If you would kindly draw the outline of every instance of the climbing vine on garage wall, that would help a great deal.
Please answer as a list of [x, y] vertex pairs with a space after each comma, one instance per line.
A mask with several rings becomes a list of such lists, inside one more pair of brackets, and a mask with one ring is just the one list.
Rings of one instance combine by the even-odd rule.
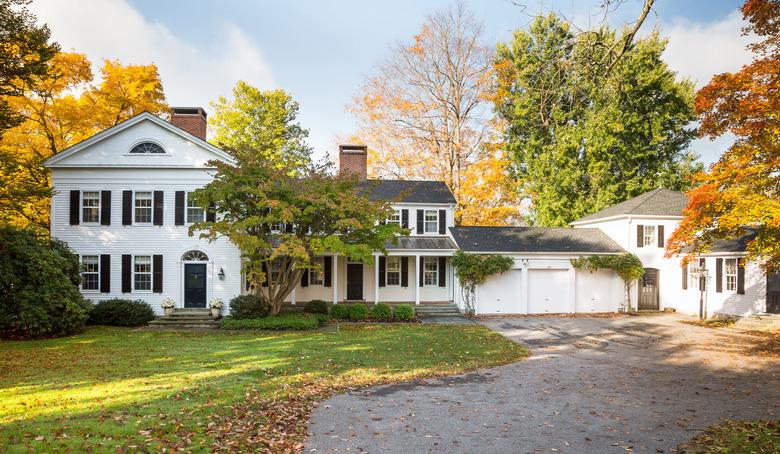
[[462, 296], [465, 306], [465, 312], [468, 314], [474, 314], [474, 303], [476, 286], [485, 282], [487, 278], [495, 274], [503, 273], [511, 269], [514, 262], [512, 258], [500, 255], [490, 254], [473, 254], [457, 251], [452, 260], [453, 267], [460, 283]]
[[628, 304], [628, 311], [632, 311], [630, 289], [631, 283], [635, 280], [641, 278], [644, 274], [644, 268], [641, 261], [635, 254], [628, 253], [617, 255], [595, 255], [572, 259], [571, 262], [574, 268], [591, 271], [604, 270], [611, 270], [616, 272], [624, 281]]

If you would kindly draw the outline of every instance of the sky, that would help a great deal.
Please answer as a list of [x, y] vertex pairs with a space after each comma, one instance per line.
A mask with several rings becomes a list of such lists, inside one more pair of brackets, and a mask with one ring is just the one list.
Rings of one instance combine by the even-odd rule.
[[[105, 59], [118, 59], [124, 64], [157, 64], [170, 106], [203, 106], [209, 111], [209, 103], [221, 96], [229, 96], [236, 80], [243, 80], [262, 89], [285, 89], [300, 103], [300, 123], [310, 131], [310, 141], [317, 157], [334, 154], [340, 137], [345, 137], [355, 130], [355, 118], [344, 110], [369, 75], [391, 55], [394, 45], [412, 40], [430, 12], [451, 7], [455, 0], [275, 0], [166, 0], [34, 0], [30, 9], [51, 28], [53, 37], [64, 49], [86, 53], [96, 67]], [[688, 77], [700, 88], [715, 74], [737, 70], [752, 59], [745, 46], [749, 39], [741, 35], [742, 19], [738, 9], [742, 2], [723, 0], [658, 0], [640, 33], [657, 29], [669, 40], [664, 60], [681, 77]], [[572, 20], [582, 28], [597, 26], [603, 20], [603, 10], [596, 7], [602, 0], [463, 0], [465, 4], [483, 24], [483, 43], [491, 47], [510, 38], [514, 30], [527, 27], [537, 13], [554, 11]], [[713, 163], [733, 140], [725, 136], [714, 141], [699, 138], [690, 145], [705, 164]], [[626, 0], [606, 17], [608, 24], [618, 28], [638, 17], [642, 0]]]

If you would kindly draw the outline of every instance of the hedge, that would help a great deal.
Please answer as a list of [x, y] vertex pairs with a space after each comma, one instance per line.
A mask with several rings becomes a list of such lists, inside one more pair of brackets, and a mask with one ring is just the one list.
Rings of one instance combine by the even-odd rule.
[[248, 294], [235, 297], [229, 302], [230, 314], [234, 319], [256, 319], [264, 317], [268, 314], [270, 308], [268, 304], [262, 301], [254, 295]]
[[317, 315], [302, 313], [280, 313], [282, 314], [273, 315], [262, 318], [252, 319], [236, 319], [232, 317], [226, 317], [221, 320], [220, 325], [220, 329], [231, 330], [313, 330], [318, 328], [321, 322], [322, 314]]
[[125, 326], [132, 327], [145, 325], [156, 317], [154, 312], [149, 304], [141, 300], [133, 300], [114, 298], [115, 299], [104, 300], [97, 303], [91, 308], [89, 315], [88, 324], [95, 325], [120, 326]]

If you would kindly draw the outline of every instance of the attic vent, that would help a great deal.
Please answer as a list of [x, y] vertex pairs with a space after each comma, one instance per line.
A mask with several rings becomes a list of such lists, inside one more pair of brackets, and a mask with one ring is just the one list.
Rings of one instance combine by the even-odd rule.
[[134, 146], [130, 151], [131, 154], [164, 154], [165, 150], [159, 145], [155, 143], [149, 142], [143, 142]]

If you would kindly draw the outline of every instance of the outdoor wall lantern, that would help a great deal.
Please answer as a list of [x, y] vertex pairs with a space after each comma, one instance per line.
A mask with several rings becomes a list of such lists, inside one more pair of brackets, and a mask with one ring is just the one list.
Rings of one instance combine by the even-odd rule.
[[224, 280], [225, 278], [225, 273], [223, 268], [221, 266], [218, 275], [218, 276], [220, 280]]

